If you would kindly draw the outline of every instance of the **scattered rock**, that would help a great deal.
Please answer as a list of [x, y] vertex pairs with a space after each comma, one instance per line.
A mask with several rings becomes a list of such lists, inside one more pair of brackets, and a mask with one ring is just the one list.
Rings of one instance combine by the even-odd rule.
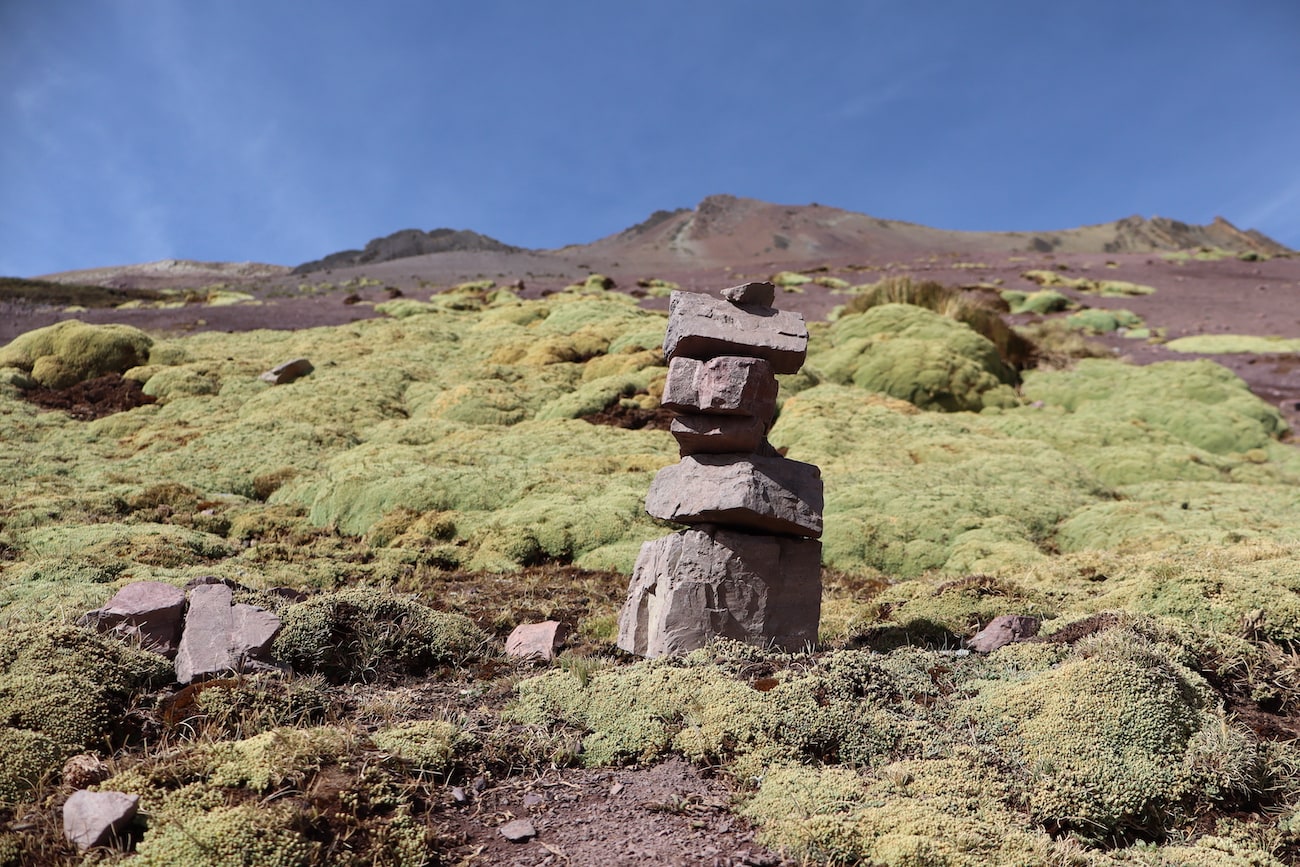
[[527, 808], [537, 807], [542, 806], [545, 802], [545, 798], [540, 794], [533, 792], [529, 792], [524, 795], [522, 801], [523, 805]]
[[518, 659], [538, 659], [548, 661], [554, 659], [557, 646], [564, 640], [567, 629], [563, 624], [553, 620], [548, 620], [540, 623], [522, 624], [516, 627], [507, 639], [505, 646], [506, 656]]
[[770, 307], [775, 303], [775, 285], [770, 282], [749, 282], [721, 290], [722, 297], [733, 304]]
[[816, 640], [821, 598], [820, 566], [821, 544], [816, 540], [751, 534], [719, 528], [690, 529], [643, 544], [634, 569], [628, 599], [620, 615], [618, 647], [648, 657], [690, 652], [719, 637], [795, 651]]
[[177, 682], [184, 684], [233, 671], [244, 671], [252, 660], [269, 660], [269, 648], [281, 625], [278, 616], [264, 609], [241, 603], [232, 605], [233, 591], [224, 584], [203, 584], [192, 589], [182, 636], [175, 660]]
[[101, 632], [110, 631], [119, 636], [138, 639], [142, 647], [170, 658], [176, 655], [185, 608], [185, 594], [181, 589], [170, 584], [154, 581], [143, 581], [128, 585], [120, 590], [101, 608], [87, 613], [80, 621], [81, 625], [93, 626]]
[[506, 839], [515, 843], [525, 842], [536, 836], [537, 832], [535, 827], [531, 821], [526, 819], [519, 819], [507, 823], [499, 827], [498, 832]]
[[456, 786], [451, 789], [451, 796], [454, 803], [462, 805], [468, 803], [469, 799], [468, 795], [463, 787], [459, 786]]
[[87, 790], [79, 790], [69, 797], [63, 808], [64, 835], [83, 852], [93, 847], [107, 844], [121, 833], [138, 812], [139, 795], [116, 792], [94, 792]]
[[989, 653], [1012, 642], [1024, 640], [1038, 635], [1040, 624], [1039, 619], [1031, 616], [1015, 615], [1002, 615], [995, 618], [967, 642], [968, 648], [981, 653]]
[[819, 470], [816, 466], [783, 458], [754, 455], [727, 455], [698, 454], [685, 456], [679, 463], [660, 470], [652, 483], [646, 499], [646, 511], [654, 517], [686, 524], [717, 524], [765, 532], [817, 537], [822, 534], [823, 493]]
[[61, 775], [64, 786], [74, 789], [84, 789], [104, 781], [112, 774], [108, 764], [94, 754], [80, 754], [70, 757], [64, 764]]
[[704, 361], [682, 357], [672, 358], [661, 402], [666, 408], [682, 411], [723, 415], [748, 415], [769, 423], [775, 413], [778, 385], [770, 364], [763, 359], [739, 356], [722, 356]]
[[796, 373], [806, 358], [808, 339], [807, 329], [801, 314], [768, 308], [742, 307], [702, 294], [677, 291], [670, 296], [669, 321], [663, 346], [665, 356], [707, 359], [725, 355], [739, 355], [767, 359], [776, 374]]
[[274, 385], [286, 384], [294, 381], [312, 372], [315, 368], [307, 358], [298, 358], [280, 364], [261, 374], [260, 379]]

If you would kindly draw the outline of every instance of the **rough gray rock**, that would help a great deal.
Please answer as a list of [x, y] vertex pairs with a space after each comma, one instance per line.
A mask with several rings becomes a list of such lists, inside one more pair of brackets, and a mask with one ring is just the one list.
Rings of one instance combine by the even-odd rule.
[[995, 618], [967, 642], [968, 647], [976, 652], [989, 653], [1012, 642], [1024, 640], [1037, 635], [1040, 627], [1039, 619], [1031, 616], [1017, 615], [1002, 615]]
[[531, 821], [526, 819], [518, 819], [501, 825], [498, 829], [499, 833], [506, 839], [516, 843], [525, 842], [536, 836], [537, 832], [535, 827]]
[[686, 456], [678, 464], [666, 467], [658, 472], [647, 495], [645, 510], [653, 517], [688, 524], [717, 524], [771, 533], [818, 537], [822, 534], [823, 487], [817, 466], [778, 457], [726, 454], [696, 454]]
[[244, 670], [250, 660], [264, 660], [268, 658], [269, 648], [281, 625], [278, 616], [261, 608], [241, 603], [232, 605], [233, 590], [224, 584], [203, 584], [192, 589], [182, 636], [175, 660], [177, 682], [184, 684], [227, 672]]
[[167, 583], [154, 581], [143, 581], [130, 584], [120, 590], [101, 608], [86, 614], [81, 621], [85, 625], [92, 625], [101, 632], [110, 631], [119, 636], [138, 639], [142, 647], [170, 658], [175, 655], [180, 636], [185, 607], [185, 594], [181, 589]]
[[315, 368], [307, 358], [298, 358], [280, 364], [261, 374], [260, 379], [274, 385], [286, 384], [294, 381], [312, 372]]
[[753, 416], [726, 416], [695, 414], [680, 414], [670, 422], [669, 430], [677, 441], [681, 455], [739, 453], [744, 454], [758, 452], [762, 449], [767, 426], [765, 422]]
[[687, 530], [643, 544], [630, 582], [628, 599], [620, 614], [618, 647], [648, 657], [686, 653], [720, 637], [795, 651], [816, 640], [821, 600], [820, 562], [821, 544], [816, 540], [754, 535], [713, 527]]
[[683, 357], [672, 358], [661, 401], [662, 405], [672, 410], [725, 415], [750, 415], [769, 423], [775, 414], [778, 385], [770, 364], [765, 359], [739, 356], [722, 356], [704, 361]]
[[63, 825], [65, 837], [83, 852], [93, 847], [108, 844], [126, 828], [138, 812], [139, 795], [108, 791], [93, 792], [84, 789], [73, 793], [63, 806]]
[[539, 659], [549, 661], [555, 657], [556, 648], [563, 639], [567, 630], [562, 623], [552, 620], [539, 623], [518, 625], [506, 640], [505, 652], [508, 657], [523, 659]]
[[669, 317], [663, 348], [666, 358], [685, 357], [705, 360], [719, 356], [734, 355], [765, 358], [776, 374], [796, 373], [806, 357], [809, 335], [802, 315], [788, 311], [779, 311], [769, 307], [741, 306], [703, 294], [676, 291], [670, 296]]
[[721, 290], [722, 297], [734, 304], [741, 305], [771, 307], [775, 301], [776, 287], [770, 282], [749, 282]]

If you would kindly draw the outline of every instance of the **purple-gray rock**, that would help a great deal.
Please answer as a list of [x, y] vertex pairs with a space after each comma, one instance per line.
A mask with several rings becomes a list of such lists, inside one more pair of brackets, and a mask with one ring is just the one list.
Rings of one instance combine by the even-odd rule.
[[681, 413], [671, 421], [669, 429], [677, 441], [681, 455], [737, 453], [744, 454], [758, 452], [762, 447], [768, 424], [754, 416], [725, 416]]
[[224, 584], [206, 584], [194, 587], [191, 593], [182, 636], [175, 661], [177, 682], [184, 684], [233, 671], [243, 671], [250, 661], [267, 659], [271, 643], [280, 628], [279, 618], [271, 612], [243, 603], [232, 605], [233, 590]]
[[518, 819], [501, 825], [498, 829], [499, 833], [506, 839], [516, 843], [525, 842], [536, 836], [537, 832], [535, 827], [531, 821], [526, 819]]
[[175, 655], [180, 636], [185, 607], [185, 594], [181, 589], [167, 583], [154, 581], [143, 581], [130, 584], [118, 591], [101, 609], [87, 613], [81, 622], [86, 625], [92, 625], [102, 632], [110, 631], [119, 636], [137, 639], [142, 647], [170, 658]]
[[775, 301], [776, 287], [770, 282], [750, 282], [722, 289], [721, 296], [732, 304], [749, 306], [772, 307]]
[[314, 366], [307, 358], [298, 358], [280, 364], [261, 374], [260, 379], [274, 385], [287, 384], [313, 372]]
[[807, 354], [808, 334], [802, 315], [788, 311], [779, 311], [769, 307], [741, 306], [703, 294], [676, 291], [670, 296], [669, 317], [663, 348], [666, 358], [685, 357], [705, 360], [719, 356], [736, 355], [767, 359], [776, 374], [796, 373], [802, 365]]
[[995, 618], [967, 642], [969, 649], [982, 653], [989, 653], [1012, 642], [1021, 641], [1037, 635], [1040, 627], [1039, 619], [1031, 616], [1017, 615], [1002, 615]]
[[683, 357], [672, 358], [661, 402], [666, 408], [681, 411], [728, 415], [750, 415], [769, 423], [775, 414], [778, 385], [770, 364], [765, 359], [739, 356], [721, 356], [704, 361]]
[[653, 517], [686, 524], [714, 524], [769, 533], [819, 537], [823, 529], [823, 490], [819, 470], [816, 466], [779, 457], [726, 454], [693, 454], [658, 472], [648, 492], [645, 509]]
[[773, 645], [792, 652], [816, 641], [821, 599], [820, 563], [821, 545], [817, 540], [755, 535], [712, 527], [687, 530], [645, 543], [636, 562], [627, 599], [620, 616], [618, 646], [627, 651], [647, 657], [681, 654], [700, 648], [714, 638], [728, 638], [763, 646]]
[[83, 851], [112, 842], [131, 823], [138, 811], [139, 795], [108, 791], [93, 792], [84, 789], [73, 793], [63, 806], [63, 827], [65, 837]]
[[539, 623], [523, 624], [516, 627], [507, 639], [505, 645], [505, 652], [508, 657], [520, 659], [538, 659], [548, 661], [554, 659], [556, 648], [563, 639], [567, 630], [562, 623], [552, 620]]

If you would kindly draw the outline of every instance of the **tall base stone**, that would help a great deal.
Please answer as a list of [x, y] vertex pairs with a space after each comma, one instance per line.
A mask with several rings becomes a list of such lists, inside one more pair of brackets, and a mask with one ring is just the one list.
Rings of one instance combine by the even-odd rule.
[[690, 529], [643, 544], [630, 584], [628, 598], [620, 616], [618, 647], [649, 658], [692, 651], [719, 637], [794, 651], [816, 641], [820, 612], [821, 591], [820, 570], [821, 544], [817, 540], [775, 536], [763, 536], [712, 527]]

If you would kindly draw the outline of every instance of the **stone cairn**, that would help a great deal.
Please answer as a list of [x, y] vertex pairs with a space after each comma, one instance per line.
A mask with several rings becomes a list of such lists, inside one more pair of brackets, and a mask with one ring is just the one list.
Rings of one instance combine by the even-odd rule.
[[658, 472], [645, 502], [651, 516], [688, 525], [687, 529], [642, 545], [620, 618], [618, 647], [646, 657], [686, 653], [718, 637], [794, 651], [816, 640], [821, 598], [820, 572], [823, 495], [818, 467], [784, 458], [765, 439], [775, 415], [778, 386], [774, 375], [796, 373], [806, 358], [808, 334], [801, 314], [774, 309], [775, 289], [771, 283], [749, 283], [723, 290], [721, 300], [699, 293], [672, 292], [664, 351], [670, 367], [661, 403], [677, 413], [669, 428], [679, 444], [681, 461]]

